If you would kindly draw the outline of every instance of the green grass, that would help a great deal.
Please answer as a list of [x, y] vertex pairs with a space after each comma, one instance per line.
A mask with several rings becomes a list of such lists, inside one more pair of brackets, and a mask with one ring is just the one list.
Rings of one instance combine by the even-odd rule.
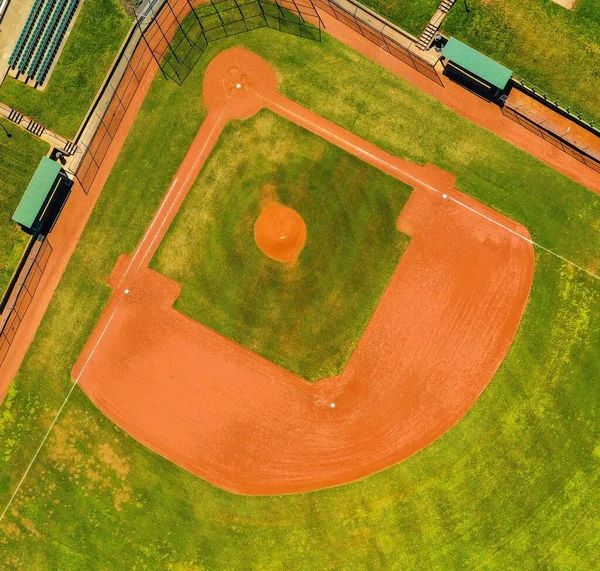
[[22, 112], [57, 133], [68, 138], [74, 137], [123, 41], [131, 23], [129, 18], [117, 0], [85, 0], [47, 86], [43, 91], [36, 90], [8, 76], [0, 88], [0, 101]]
[[[2, 118], [0, 122], [0, 292], [0, 299], [5, 291], [23, 253], [29, 238], [11, 218], [40, 160], [48, 151], [48, 144], [36, 138]], [[9, 139], [2, 126], [12, 135]]]
[[[340, 374], [370, 319], [408, 241], [394, 226], [410, 191], [409, 187], [303, 129], [265, 110], [253, 119], [228, 125], [153, 260], [151, 267], [182, 284], [182, 292], [174, 307], [211, 328], [308, 380], [315, 380]], [[266, 195], [294, 209], [302, 216], [307, 227], [307, 241], [295, 264], [291, 266], [268, 258], [254, 243], [254, 224]]]
[[521, 76], [559, 100], [564, 107], [571, 106], [574, 110], [600, 122], [600, 76], [597, 63], [600, 52], [600, 3], [596, 0], [580, 0], [572, 12], [548, 0], [504, 0], [500, 2], [486, 2], [482, 0], [468, 0], [469, 12], [465, 10], [464, 2], [457, 2], [444, 24], [444, 30], [505, 65]]
[[[600, 391], [596, 390], [600, 371], [600, 282], [538, 248], [534, 285], [518, 335], [495, 379], [458, 425], [433, 444], [397, 466], [352, 484], [318, 492], [279, 497], [241, 497], [224, 492], [189, 474], [136, 443], [104, 417], [77, 389], [0, 528], [0, 548], [4, 568], [13, 569], [309, 569], [595, 569], [600, 565], [600, 481]], [[321, 44], [262, 30], [212, 45], [181, 88], [158, 76], [96, 207], [0, 414], [0, 506], [8, 499], [70, 386], [70, 371], [110, 294], [105, 282], [120, 253], [133, 252], [204, 117], [201, 94], [203, 68], [219, 49], [241, 43], [277, 65], [283, 93], [398, 155], [421, 162], [430, 161], [457, 174], [460, 189], [527, 225], [537, 241], [595, 272], [600, 268], [600, 198], [523, 152], [460, 117], [416, 89], [326, 36]]]
[[366, 0], [361, 3], [370, 8], [390, 21], [396, 24], [416, 37], [420, 35], [427, 23], [437, 10], [440, 1], [436, 0]]
[[[560, 101], [563, 105], [600, 122], [600, 74], [598, 70], [598, 58], [600, 54], [600, 2], [596, 0], [579, 0], [574, 10], [570, 11], [548, 0], [458, 0], [445, 20], [442, 30], [505, 65], [524, 78]], [[414, 14], [432, 12], [432, 0], [412, 0], [404, 2], [396, 2], [392, 0], [365, 0], [365, 4], [414, 34], [416, 28], [409, 27]], [[423, 15], [421, 28], [428, 20]]]

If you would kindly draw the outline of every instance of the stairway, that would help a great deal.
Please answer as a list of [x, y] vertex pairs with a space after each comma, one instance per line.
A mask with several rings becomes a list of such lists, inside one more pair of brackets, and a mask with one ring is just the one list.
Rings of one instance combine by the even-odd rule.
[[435, 25], [430, 22], [429, 21], [425, 28], [419, 37], [417, 44], [419, 48], [423, 50], [427, 50], [430, 46], [434, 39], [440, 27]]
[[45, 129], [44, 126], [36, 122], [37, 121], [30, 120], [29, 124], [27, 126], [26, 130], [38, 137], [41, 137]]
[[12, 108], [8, 116], [8, 119], [14, 123], [18, 125], [20, 124], [24, 116], [23, 114], [18, 111]]
[[435, 13], [427, 24], [417, 41], [417, 46], [422, 50], [428, 50], [431, 46], [446, 16], [457, 0], [442, 0]]
[[71, 141], [68, 141], [64, 147], [64, 153], [70, 156], [74, 154], [77, 149], [77, 144]]
[[441, 4], [439, 6], [439, 10], [440, 10], [445, 13], [448, 13], [453, 6], [456, 1], [457, 0], [442, 0]]

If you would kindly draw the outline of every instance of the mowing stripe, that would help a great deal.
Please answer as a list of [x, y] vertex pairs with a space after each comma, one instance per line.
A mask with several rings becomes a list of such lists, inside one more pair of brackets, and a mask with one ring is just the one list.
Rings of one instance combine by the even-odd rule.
[[[261, 94], [255, 94], [265, 100], [272, 111], [276, 108], [283, 109], [289, 114], [297, 118], [296, 124], [309, 123], [318, 131], [326, 132], [333, 139], [353, 148], [357, 155], [367, 156], [375, 162], [383, 165], [412, 180], [420, 186], [439, 194], [470, 211], [504, 229], [514, 235], [556, 257], [562, 261], [584, 272], [594, 278], [600, 281], [600, 276], [583, 267], [493, 219], [453, 197], [447, 195], [438, 189], [426, 183], [360, 146], [354, 144], [305, 117]], [[70, 397], [81, 378], [94, 353], [108, 329], [123, 299], [121, 297], [86, 360], [79, 374], [69, 390], [63, 402], [13, 493], [0, 517], [1, 523], [55, 425]], [[116, 291], [120, 288], [134, 262], [139, 255], [142, 247], [150, 232], [160, 217], [162, 210], [166, 206], [178, 180], [177, 176], [173, 181], [168, 191], [152, 221], [135, 251]], [[189, 171], [160, 223], [159, 227], [142, 256], [135, 270], [137, 273], [161, 232], [189, 179]], [[215, 124], [206, 139], [198, 158], [200, 160], [217, 127], [222, 125], [223, 109]], [[197, 160], [192, 166], [196, 166]]]

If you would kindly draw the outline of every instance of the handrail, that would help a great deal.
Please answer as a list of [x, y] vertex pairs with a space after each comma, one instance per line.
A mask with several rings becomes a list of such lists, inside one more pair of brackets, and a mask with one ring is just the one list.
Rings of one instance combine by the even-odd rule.
[[600, 136], [600, 122], [590, 118], [568, 106], [564, 106], [558, 99], [550, 95], [527, 80], [513, 73], [512, 80], [519, 85], [559, 110], [563, 113], [573, 118], [599, 136]]

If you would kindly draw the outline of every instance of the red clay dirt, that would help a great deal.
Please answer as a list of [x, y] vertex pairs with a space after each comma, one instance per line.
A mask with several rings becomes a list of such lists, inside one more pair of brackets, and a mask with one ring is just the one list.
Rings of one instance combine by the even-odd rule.
[[[278, 494], [313, 490], [349, 482], [391, 466], [431, 443], [459, 420], [488, 385], [508, 351], [525, 307], [533, 277], [534, 251], [526, 229], [453, 189], [453, 177], [431, 166], [423, 167], [398, 159], [278, 94], [264, 60], [240, 47], [221, 52], [210, 64], [205, 75], [204, 94], [210, 110], [147, 232], [132, 257], [122, 256], [109, 281], [115, 292], [72, 372], [90, 398], [107, 416], [141, 442], [172, 461], [224, 489], [243, 494]], [[265, 105], [416, 188], [398, 218], [398, 229], [410, 235], [411, 241], [342, 375], [311, 384], [173, 309], [180, 285], [146, 267], [228, 118], [250, 115]]]
[[303, 249], [306, 239], [306, 226], [300, 214], [293, 209], [277, 203], [271, 203], [264, 208], [255, 222], [254, 235], [256, 243], [263, 253], [272, 259], [283, 262], [291, 262], [295, 260]]
[[[132, 57], [133, 63], [150, 57], [150, 62], [134, 94], [120, 89], [119, 97], [128, 101], [132, 99], [113, 140], [97, 138], [93, 144], [108, 149], [87, 196], [77, 181], [68, 202], [50, 237], [53, 253], [37, 289], [35, 297], [0, 370], [0, 402], [4, 399], [10, 383], [14, 378], [27, 351], [103, 186], [109, 175], [148, 91], [159, 69], [152, 58], [150, 49], [160, 53], [165, 49], [167, 40], [176, 33], [177, 27], [172, 27], [166, 38], [159, 30], [158, 21], [163, 31], [176, 22], [175, 13], [183, 17], [191, 5], [184, 0], [173, 0], [173, 12], [165, 8], [160, 11], [146, 38], [147, 42], [141, 42]], [[371, 42], [356, 31], [320, 10], [320, 15], [326, 27], [326, 33], [333, 37], [432, 96], [462, 116], [492, 132], [543, 161], [558, 171], [600, 194], [600, 175], [501, 114], [497, 107], [486, 102], [442, 77], [443, 86], [433, 82]], [[195, 0], [191, 4], [196, 6], [207, 0]]]

